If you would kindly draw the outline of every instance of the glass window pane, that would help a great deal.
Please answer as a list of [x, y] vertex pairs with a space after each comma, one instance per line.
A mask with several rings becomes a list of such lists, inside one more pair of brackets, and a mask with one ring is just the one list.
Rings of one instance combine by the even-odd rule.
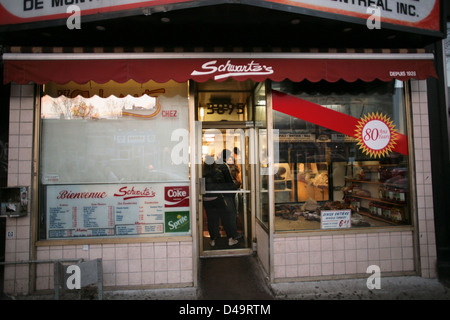
[[268, 141], [266, 115], [266, 83], [260, 83], [255, 91], [255, 109], [256, 145], [257, 147], [255, 157], [260, 161], [256, 162], [259, 166], [256, 169], [256, 177], [255, 181], [257, 193], [256, 194], [256, 218], [269, 229], [269, 209], [268, 186], [268, 179], [269, 175], [268, 166], [269, 165], [268, 158]]
[[[410, 224], [410, 205], [409, 160], [407, 153], [398, 150], [407, 150], [406, 125], [404, 87], [402, 82], [393, 81], [387, 83], [379, 81], [368, 83], [358, 81], [353, 83], [340, 82], [332, 83], [323, 82], [318, 83], [285, 81], [273, 84], [273, 89], [289, 94], [293, 102], [289, 111], [278, 112], [275, 104], [273, 113], [274, 129], [279, 129], [278, 146], [278, 161], [275, 165], [274, 185], [275, 199], [275, 230], [282, 231], [392, 226]], [[388, 144], [381, 147], [377, 145], [386, 140]], [[356, 134], [358, 128], [355, 124], [360, 125], [359, 135]]]
[[40, 238], [58, 238], [120, 236], [179, 235], [190, 234], [189, 192], [188, 117], [188, 96], [187, 83], [168, 82], [163, 84], [152, 82], [141, 84], [130, 81], [124, 84], [111, 83], [103, 84], [90, 83], [82, 85], [71, 83], [67, 85], [46, 84], [41, 100], [40, 179], [41, 203]]

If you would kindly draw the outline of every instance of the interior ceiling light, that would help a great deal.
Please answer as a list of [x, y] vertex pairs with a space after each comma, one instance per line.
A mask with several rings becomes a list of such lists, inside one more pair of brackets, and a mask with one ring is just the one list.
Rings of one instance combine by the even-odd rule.
[[105, 31], [106, 29], [104, 26], [98, 25], [97, 24], [96, 29], [99, 31]]
[[296, 25], [300, 23], [302, 21], [300, 19], [296, 18], [294, 19], [293, 19], [289, 22], [293, 25]]
[[163, 23], [169, 23], [171, 21], [170, 18], [166, 17], [163, 17], [159, 20]]
[[344, 32], [349, 32], [353, 30], [351, 27], [346, 27], [348, 28], [344, 28], [343, 31]]

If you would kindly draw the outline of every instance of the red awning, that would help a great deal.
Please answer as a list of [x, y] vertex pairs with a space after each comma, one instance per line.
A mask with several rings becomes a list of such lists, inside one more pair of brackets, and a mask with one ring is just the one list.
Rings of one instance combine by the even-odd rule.
[[239, 80], [251, 79], [255, 81], [273, 80], [280, 81], [287, 79], [297, 82], [304, 80], [315, 82], [322, 80], [333, 82], [340, 80], [351, 82], [358, 80], [371, 81], [378, 79], [384, 81], [395, 79], [402, 80], [417, 79], [422, 80], [431, 77], [437, 77], [432, 54], [284, 54], [257, 54], [253, 53], [227, 54], [202, 53], [201, 55], [191, 54], [102, 54], [89, 53], [71, 54], [58, 53], [42, 54], [21, 54], [5, 53], [3, 57], [4, 63], [4, 83], [15, 82], [19, 84], [33, 83], [42, 84], [52, 81], [59, 83], [66, 83], [70, 81], [85, 83], [89, 81], [104, 83], [111, 80], [122, 83], [131, 79], [141, 83], [151, 80], [161, 83], [170, 80], [184, 82], [190, 79], [201, 82], [212, 79], [222, 81], [230, 77]]

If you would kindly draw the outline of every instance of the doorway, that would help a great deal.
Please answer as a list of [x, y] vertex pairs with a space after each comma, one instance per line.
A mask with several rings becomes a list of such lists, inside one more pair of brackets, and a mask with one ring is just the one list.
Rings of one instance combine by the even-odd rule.
[[[255, 103], [258, 92], [264, 91], [264, 84], [247, 81], [242, 82], [231, 80], [221, 82], [209, 82], [196, 84], [196, 140], [198, 191], [197, 219], [198, 223], [199, 251], [201, 257], [240, 255], [248, 255], [252, 253], [255, 242], [255, 219], [257, 208], [255, 199], [258, 179], [257, 174], [258, 163], [256, 134], [259, 124], [266, 121], [260, 121], [260, 114], [265, 114], [265, 107], [261, 113], [261, 106]], [[224, 184], [212, 188], [206, 172], [210, 169], [212, 165], [228, 172], [234, 183], [233, 187]], [[227, 214], [232, 214], [231, 223], [237, 229], [237, 236], [231, 237], [227, 232], [230, 222], [225, 220]], [[213, 227], [216, 217], [220, 215], [218, 236]]]
[[[202, 154], [203, 164], [198, 176], [201, 176], [200, 199], [199, 208], [202, 215], [200, 219], [201, 231], [201, 252], [205, 255], [240, 254], [247, 254], [251, 253], [252, 235], [253, 202], [251, 198], [253, 185], [249, 161], [250, 140], [248, 134], [248, 129], [242, 128], [211, 128], [202, 128]], [[212, 165], [223, 170], [228, 170], [234, 186], [224, 182], [217, 184], [213, 191], [208, 187], [208, 178], [205, 178], [206, 165]], [[218, 237], [212, 238], [211, 230], [213, 221], [209, 221], [211, 217], [220, 215]], [[224, 219], [231, 214], [230, 229], [236, 229], [237, 234], [233, 236], [229, 234]], [[216, 207], [212, 207], [208, 202], [214, 200]], [[224, 180], [227, 173], [223, 172]], [[220, 127], [218, 123], [215, 127]]]

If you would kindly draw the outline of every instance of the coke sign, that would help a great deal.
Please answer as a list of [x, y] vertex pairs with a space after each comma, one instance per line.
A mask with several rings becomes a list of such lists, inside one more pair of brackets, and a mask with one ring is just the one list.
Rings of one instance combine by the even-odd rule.
[[189, 205], [189, 187], [187, 186], [167, 186], [166, 185], [164, 194], [165, 200], [165, 207], [188, 207]]

